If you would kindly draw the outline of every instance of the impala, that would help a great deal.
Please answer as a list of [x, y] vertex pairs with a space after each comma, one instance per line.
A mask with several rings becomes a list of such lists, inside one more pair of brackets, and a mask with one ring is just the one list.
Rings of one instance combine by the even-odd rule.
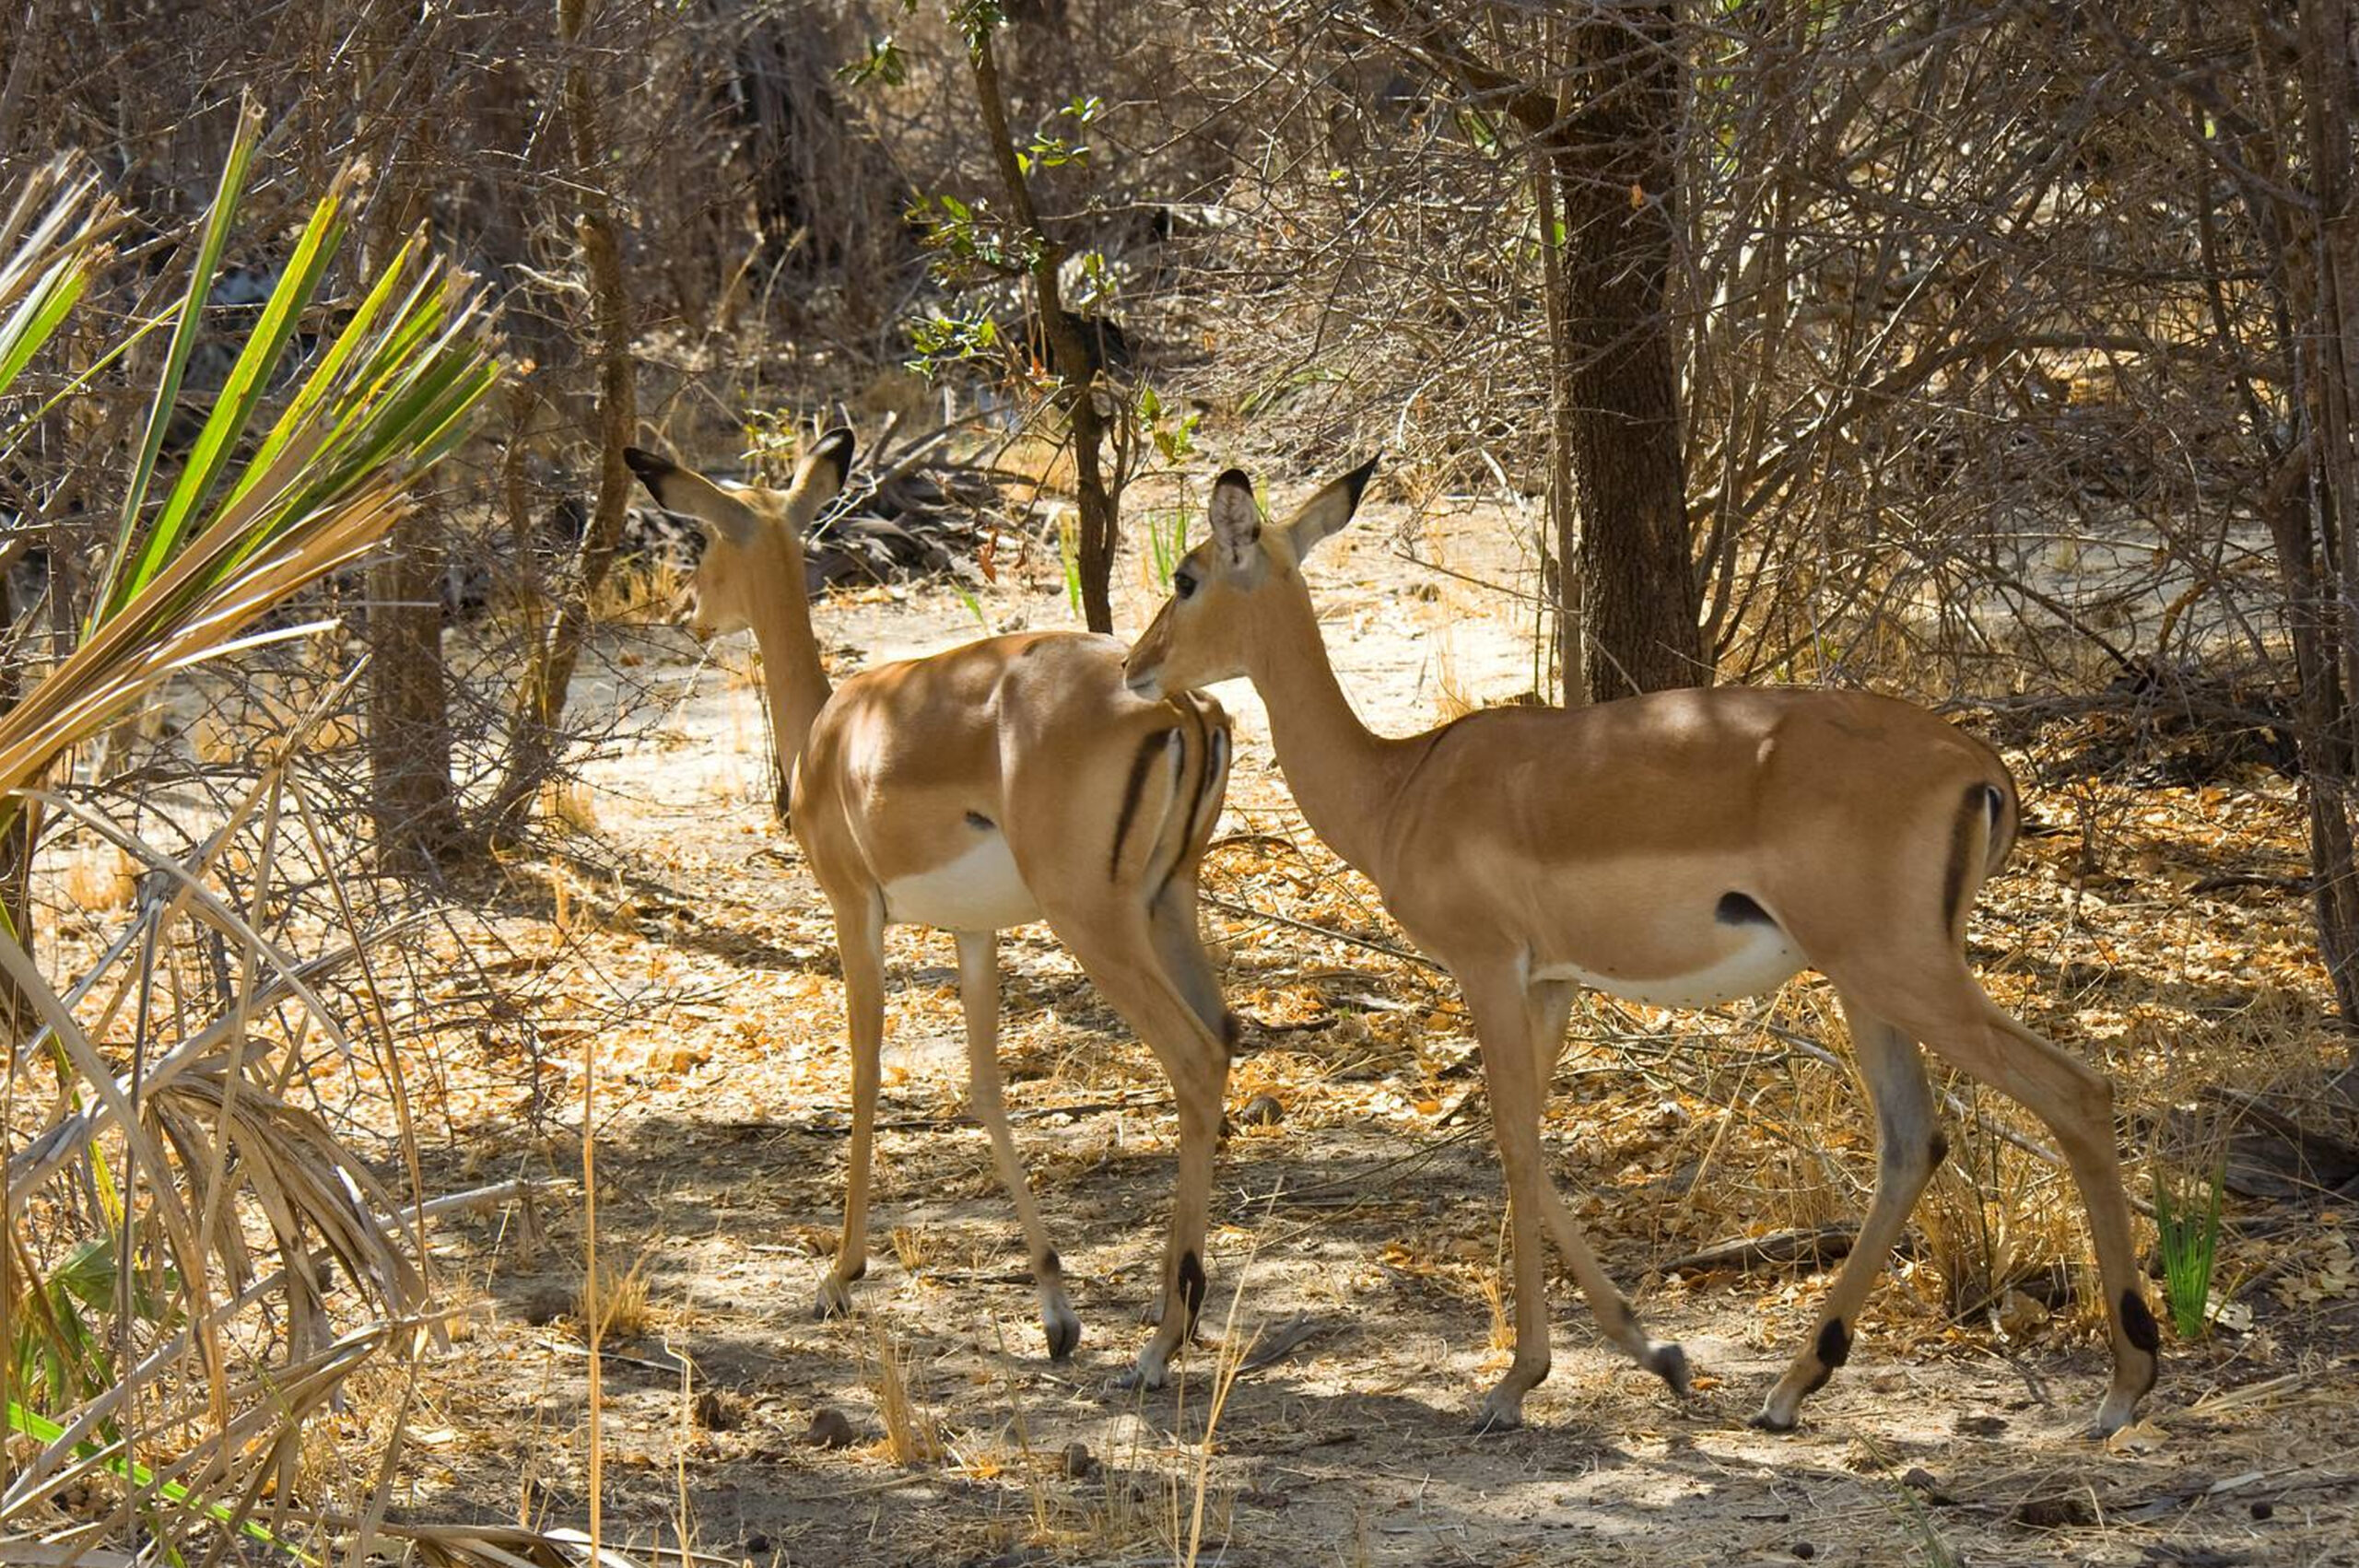
[[793, 766], [789, 820], [836, 921], [853, 1064], [853, 1109], [842, 1243], [817, 1296], [822, 1316], [850, 1311], [850, 1285], [862, 1276], [883, 1026], [883, 930], [895, 922], [945, 927], [956, 934], [973, 1105], [1022, 1225], [1050, 1356], [1069, 1357], [1081, 1331], [1008, 1128], [997, 1064], [997, 931], [1045, 918], [1102, 993], [1154, 1051], [1171, 1082], [1179, 1114], [1178, 1178], [1163, 1270], [1158, 1326], [1130, 1376], [1156, 1387], [1193, 1324], [1204, 1293], [1203, 1236], [1228, 1055], [1237, 1032], [1199, 939], [1196, 913], [1198, 864], [1222, 807], [1229, 755], [1228, 721], [1216, 701], [1191, 696], [1142, 699], [1125, 688], [1121, 644], [1110, 638], [1059, 631], [1006, 635], [863, 672], [830, 692], [807, 603], [801, 533], [841, 486], [853, 451], [851, 432], [839, 428], [818, 440], [785, 491], [726, 489], [665, 458], [633, 448], [626, 459], [659, 504], [697, 522], [707, 544], [691, 582], [691, 628], [701, 638], [749, 627], [757, 640], [777, 748]]
[[2114, 1374], [2095, 1425], [2101, 1434], [2126, 1423], [2157, 1375], [2158, 1332], [2142, 1293], [2117, 1160], [2108, 1080], [1997, 1008], [1964, 960], [1964, 923], [1979, 885], [2009, 850], [2019, 821], [2013, 780], [1992, 750], [1921, 708], [1854, 692], [1725, 688], [1665, 692], [1577, 709], [1484, 710], [1410, 739], [1378, 738], [1360, 724], [1337, 684], [1300, 569], [1305, 554], [1351, 519], [1374, 462], [1319, 490], [1285, 525], [1264, 527], [1247, 475], [1222, 474], [1208, 508], [1212, 537], [1183, 558], [1168, 600], [1128, 659], [1131, 688], [1151, 697], [1246, 675], [1266, 702], [1277, 760], [1309, 826], [1370, 879], [1406, 933], [1447, 965], [1463, 989], [1475, 1030], [1509, 1202], [1517, 1336], [1511, 1365], [1481, 1406], [1485, 1428], [1518, 1425], [1522, 1399], [1550, 1366], [1540, 1230], [1554, 1236], [1606, 1336], [1682, 1393], [1689, 1372], [1679, 1346], [1651, 1340], [1593, 1255], [1543, 1166], [1540, 1115], [1577, 985], [1655, 1005], [1707, 1006], [1773, 989], [1805, 966], [1821, 970], [1839, 992], [1878, 1125], [1879, 1171], [1866, 1219], [1817, 1321], [1753, 1422], [1782, 1432], [1849, 1352], [1856, 1315], [1944, 1149], [1919, 1044], [2035, 1111], [2055, 1132], [2086, 1206], [2108, 1308]]

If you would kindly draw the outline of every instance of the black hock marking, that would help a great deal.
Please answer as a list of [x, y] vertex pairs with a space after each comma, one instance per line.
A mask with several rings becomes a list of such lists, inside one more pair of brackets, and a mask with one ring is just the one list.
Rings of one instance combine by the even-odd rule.
[[1851, 1337], [1842, 1318], [1837, 1317], [1828, 1319], [1819, 1332], [1814, 1349], [1818, 1360], [1828, 1369], [1841, 1367], [1847, 1363], [1851, 1346]]
[[2133, 1346], [2153, 1357], [2158, 1357], [2160, 1341], [2157, 1325], [2147, 1305], [2135, 1289], [2124, 1289], [2120, 1303], [2120, 1316], [2124, 1333]]
[[969, 826], [984, 831], [994, 831], [997, 825], [992, 819], [979, 813], [969, 811], [965, 813], [965, 820]]
[[1186, 1306], [1186, 1324], [1189, 1333], [1193, 1331], [1206, 1291], [1206, 1278], [1204, 1270], [1196, 1254], [1191, 1250], [1183, 1254], [1179, 1269], [1179, 1283]]
[[1126, 784], [1109, 861], [1109, 880], [1119, 876], [1123, 847], [1138, 806], [1141, 795], [1157, 753], [1173, 731], [1156, 729], [1146, 736], [1133, 760]]
[[1949, 1153], [1950, 1145], [1943, 1132], [1936, 1129], [1929, 1139], [1928, 1153], [1928, 1169], [1940, 1166], [1945, 1160]]
[[1049, 1278], [1060, 1278], [1062, 1271], [1060, 1256], [1052, 1246], [1045, 1250], [1036, 1263], [1036, 1273]]
[[1715, 919], [1718, 923], [1731, 926], [1757, 924], [1774, 925], [1775, 921], [1766, 909], [1749, 895], [1738, 891], [1731, 891], [1721, 896], [1716, 907]]
[[846, 1283], [854, 1282], [863, 1279], [867, 1270], [867, 1264], [864, 1258], [861, 1263], [841, 1277]]
[[1238, 1050], [1243, 1036], [1243, 1024], [1239, 1015], [1230, 1009], [1223, 1008], [1219, 1032], [1224, 1048], [1233, 1054]]

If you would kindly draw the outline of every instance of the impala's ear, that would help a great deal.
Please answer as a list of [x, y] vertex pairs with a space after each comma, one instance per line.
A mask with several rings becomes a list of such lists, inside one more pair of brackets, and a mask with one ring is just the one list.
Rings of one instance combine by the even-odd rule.
[[1262, 527], [1261, 514], [1250, 477], [1240, 469], [1232, 468], [1221, 474], [1215, 482], [1208, 509], [1213, 539], [1225, 564], [1231, 568], [1243, 568], [1258, 550]]
[[1354, 516], [1366, 487], [1380, 460], [1380, 455], [1372, 457], [1357, 468], [1328, 484], [1304, 504], [1285, 527], [1297, 561], [1326, 537], [1343, 529]]
[[689, 517], [711, 536], [733, 545], [743, 546], [753, 539], [760, 524], [758, 517], [740, 500], [702, 475], [658, 453], [630, 446], [623, 452], [626, 463], [663, 509]]
[[823, 505], [842, 489], [855, 451], [855, 439], [851, 429], [839, 426], [825, 432], [803, 458], [792, 484], [797, 496], [809, 495], [816, 505]]

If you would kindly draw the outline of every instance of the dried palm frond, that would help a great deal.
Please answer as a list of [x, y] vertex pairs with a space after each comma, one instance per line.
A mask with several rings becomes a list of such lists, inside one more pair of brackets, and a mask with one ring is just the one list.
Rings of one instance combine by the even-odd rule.
[[[336, 328], [289, 386], [275, 374], [340, 249], [358, 177], [347, 171], [320, 201], [178, 473], [162, 482], [162, 439], [263, 131], [251, 106], [241, 121], [176, 308], [118, 528], [76, 647], [0, 718], [0, 829], [33, 803], [111, 840], [144, 869], [126, 924], [76, 983], [61, 994], [0, 916], [0, 970], [39, 1026], [11, 1057], [5, 1246], [0, 1246], [0, 1401], [6, 1412], [10, 1466], [0, 1504], [0, 1561], [48, 1560], [138, 1540], [145, 1554], [218, 1556], [243, 1538], [285, 1551], [304, 1428], [371, 1359], [438, 1338], [424, 1268], [424, 1204], [398, 1200], [324, 1119], [288, 1098], [305, 1039], [351, 1049], [334, 1010], [315, 986], [384, 935], [349, 929], [349, 945], [311, 958], [288, 951], [268, 917], [281, 792], [311, 725], [299, 721], [263, 763], [255, 788], [196, 848], [178, 858], [106, 822], [80, 801], [38, 788], [53, 764], [179, 671], [309, 627], [252, 629], [298, 591], [360, 557], [404, 512], [403, 491], [452, 447], [500, 369], [480, 301], [414, 238], [351, 290]], [[0, 458], [32, 415], [11, 388], [67, 316], [100, 256], [111, 209], [62, 166], [41, 172], [0, 215]], [[194, 942], [239, 959], [204, 996], [156, 985], [170, 953]], [[106, 1520], [62, 1530], [61, 1503], [83, 1481], [115, 1498]], [[17, 1082], [42, 1063], [58, 1082], [46, 1111]]]

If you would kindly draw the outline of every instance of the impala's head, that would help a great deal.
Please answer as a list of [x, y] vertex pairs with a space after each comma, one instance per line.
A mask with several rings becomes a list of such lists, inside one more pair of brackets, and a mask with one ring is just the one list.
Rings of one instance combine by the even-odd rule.
[[855, 445], [850, 429], [832, 428], [809, 449], [786, 488], [723, 487], [665, 457], [637, 448], [627, 448], [624, 460], [662, 508], [694, 521], [703, 536], [704, 547], [688, 589], [688, 625], [701, 639], [749, 626], [759, 595], [804, 592], [801, 538], [820, 509], [842, 489]]
[[1147, 697], [1192, 689], [1250, 673], [1258, 630], [1273, 612], [1291, 603], [1309, 603], [1298, 566], [1309, 550], [1350, 521], [1379, 460], [1375, 458], [1321, 487], [1284, 523], [1264, 522], [1248, 474], [1231, 468], [1217, 478], [1207, 510], [1211, 536], [1184, 556], [1172, 574], [1172, 594], [1128, 654], [1125, 676], [1133, 690]]

